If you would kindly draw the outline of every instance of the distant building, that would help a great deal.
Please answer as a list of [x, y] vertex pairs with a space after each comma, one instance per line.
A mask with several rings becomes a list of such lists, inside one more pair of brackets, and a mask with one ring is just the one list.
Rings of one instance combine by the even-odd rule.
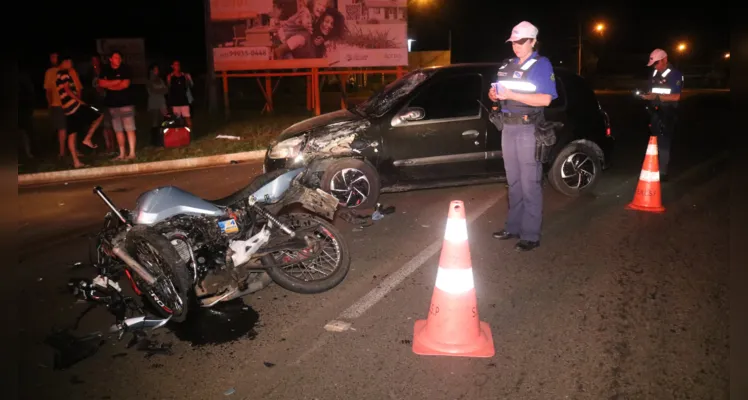
[[407, 21], [407, 0], [340, 0], [338, 4], [340, 10], [344, 15], [347, 21], [356, 21], [361, 24], [396, 23], [401, 23]]

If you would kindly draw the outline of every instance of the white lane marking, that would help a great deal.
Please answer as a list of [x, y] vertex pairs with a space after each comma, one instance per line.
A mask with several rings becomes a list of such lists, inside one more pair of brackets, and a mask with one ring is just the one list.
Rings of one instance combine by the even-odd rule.
[[[424, 264], [440, 250], [443, 243], [443, 238], [439, 238], [404, 265], [400, 269], [393, 273], [383, 280], [381, 284], [377, 286], [340, 314], [336, 320], [341, 320], [354, 319], [359, 317], [381, 300], [381, 299]], [[468, 212], [471, 216], [468, 219], [468, 223], [471, 223], [482, 215], [490, 208], [498, 203], [502, 198], [506, 196], [506, 190], [490, 200], [473, 210], [472, 214], [468, 208]]]

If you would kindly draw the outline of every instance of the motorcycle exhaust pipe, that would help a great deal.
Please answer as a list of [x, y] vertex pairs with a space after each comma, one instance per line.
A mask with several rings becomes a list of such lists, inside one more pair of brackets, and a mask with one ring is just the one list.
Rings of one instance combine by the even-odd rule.
[[130, 225], [127, 221], [115, 206], [113, 203], [103, 191], [103, 190], [100, 186], [96, 186], [93, 190], [94, 194], [98, 195], [104, 202], [115, 214], [120, 220], [120, 221], [129, 226]]
[[145, 281], [147, 285], [151, 286], [156, 283], [156, 278], [144, 267], [141, 265], [134, 259], [120, 246], [116, 246], [113, 250], [114, 254], [119, 258], [139, 276]]

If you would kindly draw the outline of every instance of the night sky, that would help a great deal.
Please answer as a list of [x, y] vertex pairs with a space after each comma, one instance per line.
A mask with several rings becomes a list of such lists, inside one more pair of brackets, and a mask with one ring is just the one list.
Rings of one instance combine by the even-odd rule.
[[[688, 62], [699, 64], [711, 64], [729, 50], [729, 26], [724, 7], [689, 7], [681, 3], [630, 1], [589, 3], [564, 1], [556, 3], [464, 0], [417, 0], [409, 8], [410, 37], [414, 39], [413, 50], [434, 50], [447, 49], [450, 29], [452, 38], [453, 62], [497, 61], [511, 55], [510, 45], [504, 43], [514, 25], [522, 20], [530, 21], [539, 27], [542, 52], [554, 61], [565, 60], [572, 63], [576, 58], [577, 15], [582, 15], [584, 32], [591, 40], [588, 45], [601, 56], [601, 72], [606, 68], [605, 58], [625, 54], [632, 56], [641, 55], [643, 66], [650, 51], [659, 46], [672, 54], [678, 42], [685, 41], [689, 44]], [[190, 70], [198, 73], [205, 70], [205, 53], [202, 0], [131, 0], [124, 2], [108, 2], [79, 0], [73, 3], [58, 3], [34, 21], [35, 44], [27, 48], [38, 49], [38, 53], [28, 52], [21, 61], [21, 66], [34, 70], [45, 69], [49, 51], [54, 49], [70, 53], [82, 61], [95, 53], [95, 39], [99, 37], [145, 37], [148, 56], [156, 54], [166, 58], [179, 57]], [[598, 20], [606, 24], [605, 37], [596, 36], [592, 28]], [[58, 18], [60, 14], [65, 14], [68, 24], [61, 30]], [[50, 39], [40, 42], [39, 37]], [[608, 66], [614, 69], [615, 61]]]

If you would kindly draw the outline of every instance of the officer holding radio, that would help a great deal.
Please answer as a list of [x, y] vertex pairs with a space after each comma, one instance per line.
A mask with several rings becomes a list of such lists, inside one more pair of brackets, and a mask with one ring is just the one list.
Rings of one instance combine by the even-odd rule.
[[542, 220], [542, 190], [543, 162], [555, 140], [554, 128], [558, 124], [545, 122], [543, 109], [558, 97], [552, 65], [546, 57], [539, 56], [535, 48], [537, 41], [538, 29], [529, 22], [523, 21], [514, 27], [508, 42], [512, 42], [512, 47], [516, 57], [504, 61], [498, 72], [498, 81], [492, 84], [488, 94], [490, 99], [501, 103], [501, 112], [493, 115], [491, 119], [502, 132], [502, 151], [508, 185], [509, 210], [504, 229], [494, 233], [493, 237], [502, 240], [520, 238], [515, 248], [519, 251], [529, 251], [539, 246]]
[[647, 66], [654, 68], [651, 78], [649, 93], [639, 96], [650, 102], [651, 112], [650, 126], [652, 135], [657, 136], [658, 148], [659, 169], [663, 182], [668, 180], [668, 167], [670, 156], [671, 143], [677, 120], [677, 109], [684, 81], [682, 73], [669, 64], [667, 53], [661, 49], [656, 49], [651, 53]]

